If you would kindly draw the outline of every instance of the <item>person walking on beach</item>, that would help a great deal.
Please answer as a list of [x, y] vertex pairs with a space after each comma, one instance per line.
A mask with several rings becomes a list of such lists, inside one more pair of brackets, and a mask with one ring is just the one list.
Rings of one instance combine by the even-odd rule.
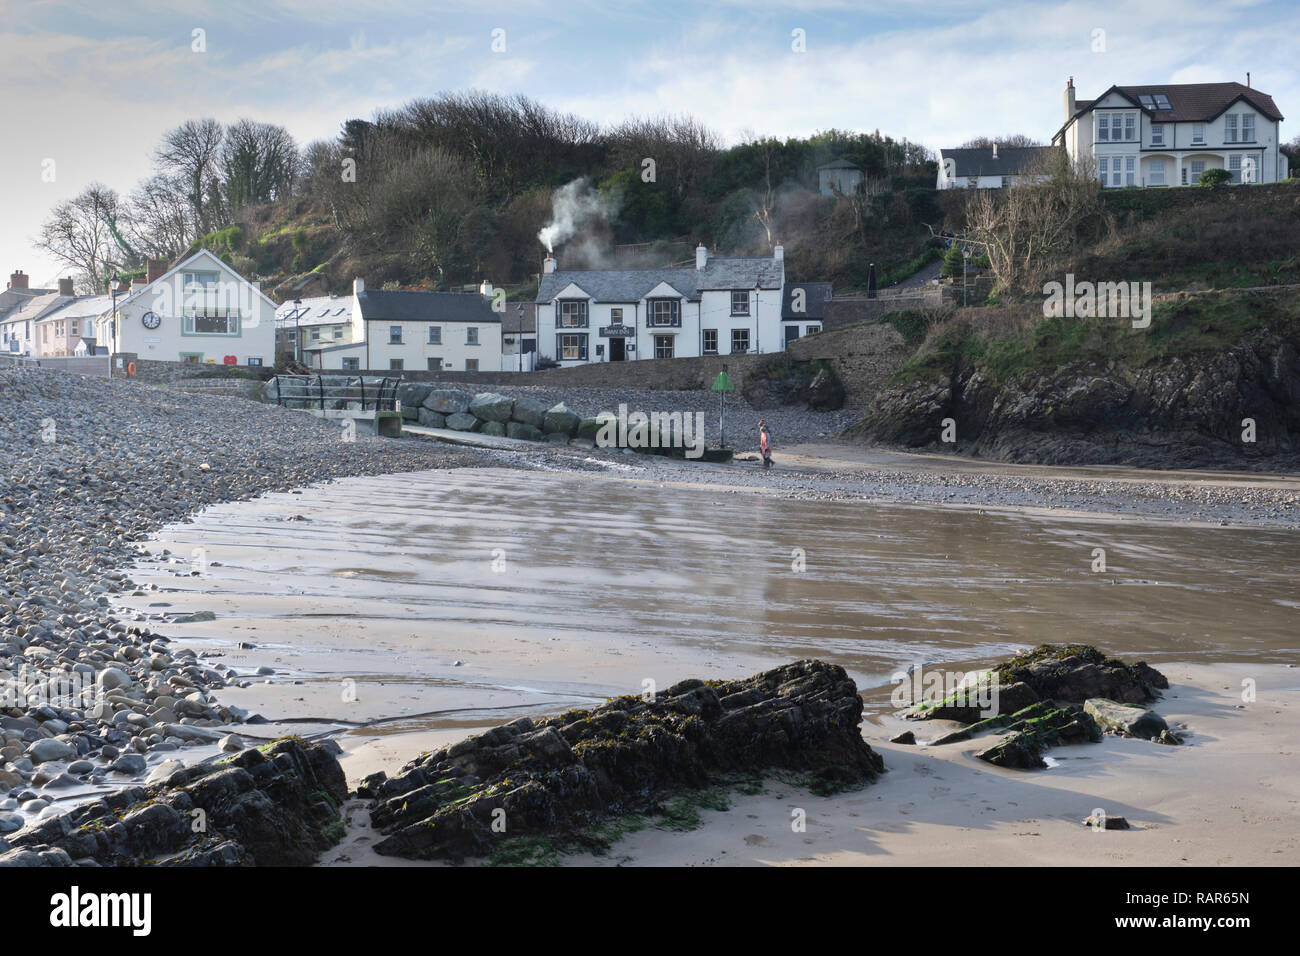
[[772, 452], [772, 442], [771, 435], [764, 421], [760, 420], [759, 424], [759, 443], [763, 464], [765, 470], [769, 469], [772, 465], [771, 450]]

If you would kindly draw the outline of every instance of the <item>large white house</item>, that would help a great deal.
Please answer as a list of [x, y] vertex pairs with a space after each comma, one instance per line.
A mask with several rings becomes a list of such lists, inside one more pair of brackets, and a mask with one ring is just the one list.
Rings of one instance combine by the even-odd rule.
[[702, 243], [697, 249], [695, 268], [670, 268], [646, 270], [557, 270], [555, 257], [547, 255], [537, 297], [536, 322], [539, 352], [565, 366], [587, 363], [780, 351], [784, 348], [782, 304], [785, 281], [783, 248], [777, 244], [772, 258], [711, 258]]
[[131, 292], [98, 320], [95, 341], [113, 353], [134, 353], [143, 359], [177, 361], [199, 364], [272, 365], [275, 359], [275, 303], [212, 252], [204, 248], [156, 278], [133, 285]]
[[1282, 115], [1271, 97], [1247, 85], [1236, 83], [1172, 84], [1143, 86], [1112, 86], [1094, 100], [1077, 100], [1072, 76], [1065, 89], [1064, 124], [1053, 138], [1054, 145], [1063, 145], [1072, 160], [1093, 163], [1098, 177], [1107, 188], [1195, 185], [1204, 170], [1216, 168], [1228, 169], [1233, 184], [1275, 182], [1288, 177], [1287, 157], [1280, 152]]
[[328, 369], [415, 371], [499, 371], [502, 367], [502, 314], [493, 308], [491, 284], [484, 283], [480, 293], [368, 290], [363, 279], [357, 278], [350, 297], [326, 296], [283, 303], [275, 312], [282, 352], [292, 352], [312, 368]]

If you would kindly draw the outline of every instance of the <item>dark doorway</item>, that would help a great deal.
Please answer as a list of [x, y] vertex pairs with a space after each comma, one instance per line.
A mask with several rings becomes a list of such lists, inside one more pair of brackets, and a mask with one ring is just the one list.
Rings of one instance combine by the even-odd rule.
[[800, 331], [798, 325], [789, 325], [784, 328], [785, 338], [785, 345], [788, 347], [790, 343], [798, 339], [800, 335]]
[[617, 337], [610, 339], [610, 352], [609, 361], [614, 362], [621, 362], [626, 360], [625, 339]]

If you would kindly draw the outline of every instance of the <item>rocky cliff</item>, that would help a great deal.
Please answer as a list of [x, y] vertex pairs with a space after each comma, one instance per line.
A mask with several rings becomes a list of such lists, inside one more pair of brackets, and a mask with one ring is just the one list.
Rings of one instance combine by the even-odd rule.
[[[1300, 465], [1300, 337], [1294, 324], [1281, 323], [1246, 334], [1227, 347], [1135, 363], [1118, 354], [1106, 361], [1093, 358], [996, 377], [978, 361], [957, 361], [952, 367], [883, 389], [865, 418], [844, 432], [844, 437], [879, 444], [952, 451], [1003, 461], [1051, 464], [1122, 464], [1155, 468], [1208, 467], [1279, 469]], [[944, 442], [944, 419], [955, 421], [955, 443]]]

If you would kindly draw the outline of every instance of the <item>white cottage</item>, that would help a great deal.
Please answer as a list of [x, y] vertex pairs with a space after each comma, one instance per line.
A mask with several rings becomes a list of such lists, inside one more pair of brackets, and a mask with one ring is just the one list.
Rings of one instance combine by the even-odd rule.
[[205, 248], [154, 279], [139, 284], [100, 320], [95, 337], [97, 344], [107, 344], [112, 353], [134, 353], [143, 359], [178, 361], [198, 364], [269, 365], [275, 362], [275, 303], [217, 256]]
[[785, 345], [782, 324], [782, 297], [785, 283], [783, 248], [777, 245], [771, 258], [711, 258], [702, 243], [697, 249], [695, 267], [642, 270], [557, 270], [555, 257], [547, 255], [536, 301], [536, 322], [539, 352], [565, 366], [587, 363], [781, 351]]

